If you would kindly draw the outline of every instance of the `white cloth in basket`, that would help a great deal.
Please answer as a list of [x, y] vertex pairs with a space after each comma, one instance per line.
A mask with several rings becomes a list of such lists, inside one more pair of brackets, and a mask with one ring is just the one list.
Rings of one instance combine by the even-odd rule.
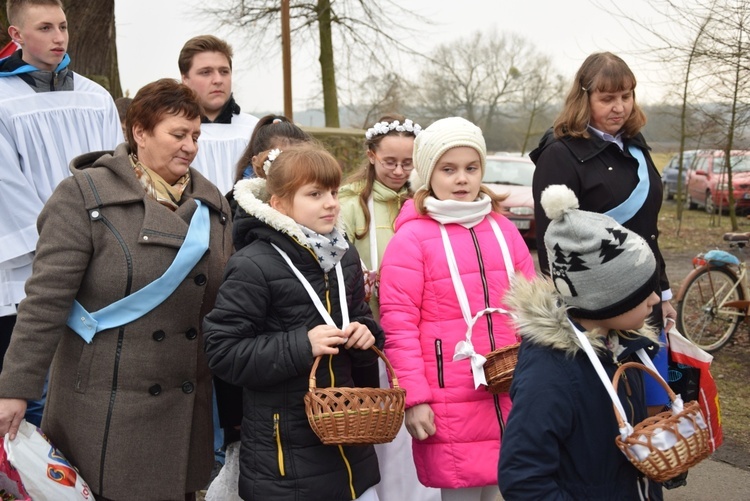
[[210, 485], [205, 496], [205, 501], [242, 501], [238, 494], [240, 461], [239, 457], [240, 441], [230, 443], [227, 448], [225, 458], [225, 464], [222, 468], [217, 476]]
[[[681, 436], [687, 439], [694, 435], [696, 432], [695, 425], [701, 429], [706, 429], [707, 426], [701, 413], [690, 413], [696, 423], [685, 417], [679, 418], [677, 429]], [[661, 451], [666, 451], [672, 448], [677, 443], [677, 439], [674, 433], [669, 430], [660, 430], [653, 433], [651, 440], [651, 444], [657, 449]], [[652, 451], [645, 445], [633, 444], [629, 447], [638, 460], [642, 462], [648, 458]], [[638, 442], [648, 444], [648, 438], [642, 434], [635, 437]], [[680, 412], [675, 410], [675, 414]]]

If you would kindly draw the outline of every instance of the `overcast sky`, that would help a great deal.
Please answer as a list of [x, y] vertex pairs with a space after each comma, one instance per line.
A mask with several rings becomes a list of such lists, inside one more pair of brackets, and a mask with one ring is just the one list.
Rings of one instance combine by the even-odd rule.
[[[569, 80], [589, 53], [606, 50], [620, 54], [629, 64], [639, 80], [638, 95], [642, 101], [660, 101], [665, 90], [661, 80], [665, 69], [652, 67], [632, 51], [643, 46], [646, 35], [634, 34], [614, 17], [598, 8], [589, 0], [410, 0], [404, 4], [434, 21], [434, 26], [422, 27], [419, 35], [407, 33], [400, 35], [404, 43], [428, 51], [438, 43], [449, 42], [477, 31], [488, 32], [495, 28], [502, 33], [514, 33], [524, 36], [540, 51], [550, 55], [559, 71]], [[283, 87], [280, 51], [263, 61], [251, 58], [252, 48], [241, 39], [218, 31], [212, 19], [200, 19], [195, 12], [195, 5], [206, 4], [205, 0], [119, 0], [115, 2], [120, 72], [124, 91], [130, 91], [131, 98], [142, 85], [162, 77], [178, 78], [177, 61], [179, 50], [186, 40], [195, 35], [210, 33], [226, 38], [235, 47], [233, 89], [236, 98], [245, 112], [281, 111], [283, 107]], [[293, 94], [295, 111], [307, 108], [319, 91], [317, 53], [295, 47], [293, 55]], [[648, 18], [651, 9], [647, 0], [628, 0], [627, 8], [642, 18]]]

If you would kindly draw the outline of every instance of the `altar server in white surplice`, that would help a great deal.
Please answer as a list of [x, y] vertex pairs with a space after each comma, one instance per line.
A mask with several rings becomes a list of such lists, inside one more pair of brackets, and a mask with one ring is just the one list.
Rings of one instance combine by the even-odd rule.
[[4, 353], [2, 347], [9, 338], [15, 321], [15, 307], [24, 297], [24, 283], [31, 273], [31, 265], [37, 240], [36, 220], [44, 204], [60, 181], [70, 175], [68, 164], [74, 157], [91, 151], [112, 150], [124, 139], [112, 97], [99, 85], [73, 72], [69, 67], [67, 22], [60, 0], [8, 0], [7, 9], [9, 24], [8, 33], [20, 49], [0, 62], [0, 362]]
[[192, 166], [215, 184], [225, 194], [231, 190], [234, 184], [235, 167], [248, 143], [259, 118], [240, 112], [240, 108], [232, 96], [232, 48], [228, 43], [212, 35], [201, 35], [187, 41], [180, 52], [178, 63], [183, 83], [196, 92], [205, 111], [205, 115], [201, 117], [201, 133], [198, 152]]

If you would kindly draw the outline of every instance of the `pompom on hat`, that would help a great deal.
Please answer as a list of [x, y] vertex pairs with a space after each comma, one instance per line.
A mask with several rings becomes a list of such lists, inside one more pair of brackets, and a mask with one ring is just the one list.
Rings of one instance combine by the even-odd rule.
[[486, 159], [486, 144], [481, 129], [469, 121], [459, 117], [450, 117], [438, 120], [422, 131], [415, 138], [413, 150], [413, 159], [415, 167], [411, 174], [410, 179], [411, 186], [415, 191], [421, 188], [428, 188], [433, 171], [436, 164], [445, 152], [452, 148], [463, 146], [471, 147], [480, 154], [482, 176], [484, 175]]
[[544, 236], [550, 265], [550, 273], [556, 289], [569, 307], [570, 314], [574, 317], [599, 320], [615, 317], [633, 309], [658, 289], [658, 278], [656, 260], [647, 242], [639, 235], [625, 228], [610, 217], [602, 214], [580, 210], [578, 200], [571, 189], [563, 185], [551, 185], [542, 192], [540, 202], [547, 216], [551, 221]]

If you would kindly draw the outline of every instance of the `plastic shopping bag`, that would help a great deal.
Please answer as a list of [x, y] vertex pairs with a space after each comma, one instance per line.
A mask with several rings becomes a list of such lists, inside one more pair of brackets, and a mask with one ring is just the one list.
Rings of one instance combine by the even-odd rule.
[[[0, 447], [0, 500], [5, 501], [32, 501], [25, 489], [20, 478], [18, 471], [12, 466], [8, 460], [4, 447]], [[0, 436], [0, 445], [5, 440]]]
[[709, 370], [713, 357], [680, 334], [676, 329], [672, 328], [668, 333], [669, 353], [669, 385], [674, 392], [680, 394], [685, 402], [698, 400], [700, 406], [709, 428], [711, 452], [715, 451], [723, 442], [723, 438], [718, 391], [714, 380]]
[[90, 501], [94, 499], [89, 487], [77, 471], [50, 442], [41, 430], [23, 420], [15, 439], [11, 441], [6, 434], [3, 443], [3, 448], [9, 462], [16, 470], [24, 487], [30, 498], [34, 501]]

